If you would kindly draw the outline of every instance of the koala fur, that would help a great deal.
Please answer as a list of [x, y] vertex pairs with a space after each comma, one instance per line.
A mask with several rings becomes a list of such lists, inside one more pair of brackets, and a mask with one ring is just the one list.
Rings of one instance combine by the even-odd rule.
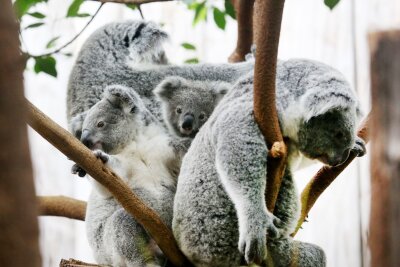
[[[140, 98], [134, 91], [119, 85], [114, 85], [106, 88], [103, 98], [89, 110], [83, 124], [81, 141], [94, 151], [95, 155], [121, 177], [142, 201], [157, 212], [166, 225], [171, 226], [173, 201], [181, 159], [186, 149], [184, 142], [177, 146], [181, 140], [173, 140], [159, 121], [149, 112]], [[145, 231], [117, 202], [103, 186], [92, 179], [93, 183], [93, 189], [88, 204], [86, 216], [86, 225], [88, 239], [98, 263], [110, 265], [117, 267], [162, 266], [166, 260]]]
[[291, 172], [297, 158], [303, 155], [330, 165], [337, 165], [346, 160], [350, 150], [354, 150], [361, 156], [366, 151], [363, 142], [356, 137], [356, 125], [357, 101], [349, 85], [341, 74], [327, 65], [309, 60], [294, 59], [278, 62], [277, 75], [277, 108], [281, 130], [289, 145], [289, 164], [284, 175], [273, 216], [266, 208], [265, 201], [267, 148], [263, 136], [253, 116], [253, 76], [251, 72], [237, 83], [233, 87], [221, 101], [194, 139], [182, 163], [174, 202], [173, 231], [179, 245], [185, 255], [197, 266], [231, 267], [240, 265], [243, 256], [247, 263], [256, 262], [266, 259], [267, 249], [274, 266], [289, 266], [293, 263], [303, 267], [325, 266], [325, 255], [322, 249], [315, 245], [293, 240], [289, 235], [294, 229], [299, 213], [299, 203], [298, 196]]
[[254, 62], [249, 62], [233, 64], [198, 64], [178, 66], [174, 65], [168, 65], [162, 45], [168, 37], [166, 33], [153, 23], [142, 21], [128, 21], [108, 24], [97, 30], [90, 36], [81, 49], [71, 73], [68, 86], [67, 99], [67, 117], [71, 132], [79, 138], [81, 133], [82, 123], [86, 114], [85, 112], [101, 99], [104, 88], [108, 85], [119, 84], [135, 90], [140, 96], [149, 110], [161, 121], [161, 111], [160, 106], [152, 91], [162, 80], [169, 76], [178, 76], [192, 80], [203, 80], [234, 82], [241, 76], [253, 69]]
[[181, 137], [189, 137], [194, 138], [200, 128], [210, 116], [215, 107], [221, 99], [228, 91], [232, 85], [228, 83], [219, 81], [194, 81], [175, 76], [164, 79], [153, 91], [161, 102], [162, 110], [164, 121], [171, 133]]

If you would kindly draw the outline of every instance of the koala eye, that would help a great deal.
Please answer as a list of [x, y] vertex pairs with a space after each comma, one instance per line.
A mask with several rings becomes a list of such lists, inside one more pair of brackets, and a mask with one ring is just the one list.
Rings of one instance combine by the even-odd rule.
[[136, 113], [136, 106], [133, 106], [130, 111], [130, 113]]
[[206, 116], [205, 117], [205, 113], [201, 113], [199, 116], [200, 121], [201, 120], [204, 120]]
[[176, 112], [177, 114], [181, 114], [182, 112], [182, 111], [181, 107], [177, 107]]
[[100, 121], [97, 123], [97, 127], [100, 128], [104, 127], [105, 123], [102, 121]]
[[335, 135], [335, 138], [337, 139], [341, 139], [345, 136], [344, 135], [342, 132], [337, 132]]

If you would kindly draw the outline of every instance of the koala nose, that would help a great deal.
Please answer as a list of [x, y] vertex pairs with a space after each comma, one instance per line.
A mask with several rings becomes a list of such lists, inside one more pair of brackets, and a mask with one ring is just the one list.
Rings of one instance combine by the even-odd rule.
[[182, 128], [187, 131], [191, 131], [193, 128], [194, 116], [190, 114], [188, 114], [184, 116], [184, 119], [182, 124]]
[[88, 130], [86, 129], [82, 131], [81, 139], [80, 140], [84, 145], [90, 149], [94, 146], [94, 141], [93, 143], [91, 132]]
[[343, 155], [336, 156], [336, 157], [329, 160], [329, 165], [332, 166], [336, 166], [340, 165], [346, 161], [350, 153], [350, 149], [346, 149], [342, 154]]

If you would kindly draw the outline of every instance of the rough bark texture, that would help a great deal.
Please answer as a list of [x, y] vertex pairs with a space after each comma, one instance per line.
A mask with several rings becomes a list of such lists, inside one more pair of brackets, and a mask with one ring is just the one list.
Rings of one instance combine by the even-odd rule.
[[369, 244], [371, 249], [371, 267], [381, 266], [390, 267], [400, 266], [400, 170], [400, 71], [400, 30], [376, 33], [370, 35], [371, 59], [371, 82], [373, 110], [371, 124], [371, 188], [372, 194], [371, 204]]
[[85, 219], [86, 210], [87, 202], [79, 200], [68, 197], [62, 196], [38, 196], [39, 211], [39, 215], [44, 216], [59, 216], [84, 221]]
[[251, 46], [253, 42], [253, 16], [254, 0], [239, 0], [233, 4], [236, 12], [236, 16], [238, 27], [238, 31], [237, 44], [235, 50], [227, 60], [232, 63], [244, 61], [246, 54], [250, 53]]
[[268, 159], [268, 165], [266, 197], [267, 206], [270, 211], [273, 211], [275, 203], [279, 190], [283, 173], [286, 165], [286, 149], [280, 129], [276, 108], [275, 90], [277, 58], [282, 17], [284, 5], [284, 0], [256, 0], [254, 8], [255, 41], [257, 48], [254, 75], [254, 116], [264, 136], [268, 147], [271, 148], [275, 142], [280, 142], [279, 146], [283, 155], [282, 157]]
[[[321, 168], [305, 187], [301, 195], [301, 212], [296, 229], [292, 235], [293, 236], [297, 233], [308, 214], [311, 209], [319, 197], [323, 192], [336, 178], [356, 157], [355, 153], [350, 153], [349, 158], [342, 164], [338, 166], [334, 167], [325, 166]], [[367, 143], [369, 141], [370, 117], [370, 113], [367, 118], [364, 120], [359, 129], [357, 135], [361, 138]]]
[[100, 160], [95, 157], [93, 153], [67, 131], [54, 122], [33, 105], [27, 101], [29, 110], [28, 122], [32, 128], [69, 158], [77, 163], [86, 170], [88, 174], [109, 190], [117, 201], [121, 204], [123, 208], [133, 216], [146, 230], [150, 234], [169, 260], [176, 266], [192, 266], [179, 249], [171, 231], [161, 220], [159, 216], [150, 208], [145, 205], [131, 190], [124, 181], [103, 164]]
[[68, 260], [64, 259], [61, 260], [59, 266], [62, 267], [108, 267], [104, 265], [100, 265], [88, 263], [77, 260], [71, 258], [71, 259]]
[[26, 124], [26, 112], [23, 91], [23, 72], [24, 66], [22, 58], [19, 52], [18, 26], [14, 17], [10, 0], [0, 0], [0, 114], [0, 178], [0, 227], [1, 231], [0, 238], [0, 266], [24, 267], [29, 266], [41, 266], [41, 262], [38, 245], [38, 234], [37, 211], [31, 163]]

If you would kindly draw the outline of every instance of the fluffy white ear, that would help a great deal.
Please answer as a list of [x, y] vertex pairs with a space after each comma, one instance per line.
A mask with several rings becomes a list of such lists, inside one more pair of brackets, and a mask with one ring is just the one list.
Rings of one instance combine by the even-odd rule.
[[218, 82], [215, 87], [216, 97], [218, 103], [223, 97], [223, 96], [227, 94], [232, 86], [231, 84], [224, 82]]
[[164, 79], [153, 91], [153, 92], [159, 99], [163, 100], [168, 100], [172, 98], [176, 90], [183, 86], [185, 83], [186, 85], [186, 81], [184, 78], [176, 76], [172, 76]]
[[106, 98], [111, 104], [113, 106], [116, 108], [122, 109], [125, 113], [129, 114], [130, 113], [135, 113], [136, 111], [137, 106], [136, 105], [138, 101], [136, 100], [135, 102], [135, 100], [138, 96], [133, 91], [126, 87], [119, 85], [110, 85], [105, 89], [104, 98]]

